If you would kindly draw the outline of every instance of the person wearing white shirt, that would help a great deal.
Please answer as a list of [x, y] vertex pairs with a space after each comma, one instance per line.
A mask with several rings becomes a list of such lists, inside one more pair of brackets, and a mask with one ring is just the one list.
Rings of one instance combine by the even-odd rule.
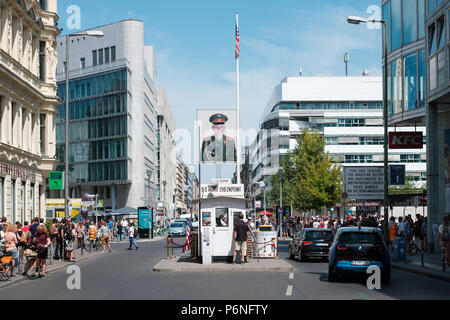
[[129, 228], [128, 231], [129, 236], [130, 246], [128, 250], [132, 250], [132, 249], [133, 244], [136, 248], [137, 251], [139, 247], [136, 243], [134, 238], [135, 228], [134, 223], [131, 223]]
[[127, 227], [128, 229], [128, 223], [126, 219], [124, 218], [123, 218], [121, 223], [123, 231], [122, 230], [124, 239], [126, 239], [126, 236], [128, 232]]

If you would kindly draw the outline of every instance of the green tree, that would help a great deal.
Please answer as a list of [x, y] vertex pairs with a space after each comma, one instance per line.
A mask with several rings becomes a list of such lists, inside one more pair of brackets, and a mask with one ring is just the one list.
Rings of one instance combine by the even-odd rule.
[[[283, 170], [283, 205], [290, 205], [299, 211], [319, 210], [325, 207], [331, 207], [337, 202], [339, 202], [342, 190], [342, 166], [338, 163], [332, 160], [329, 154], [324, 152], [325, 144], [325, 140], [316, 131], [311, 134], [308, 130], [304, 130], [301, 135], [297, 138], [297, 146], [292, 153], [287, 155], [283, 160], [282, 166]], [[268, 198], [275, 203], [279, 203], [279, 193], [280, 177], [277, 173], [271, 179], [272, 190]]]

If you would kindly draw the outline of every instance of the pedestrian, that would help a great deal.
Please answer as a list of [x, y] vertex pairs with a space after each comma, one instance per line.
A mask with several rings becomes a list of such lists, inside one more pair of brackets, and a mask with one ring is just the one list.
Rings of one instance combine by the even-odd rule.
[[248, 224], [247, 224], [243, 221], [243, 217], [244, 218], [242, 213], [239, 214], [239, 219], [236, 223], [234, 227], [233, 236], [234, 251], [233, 258], [233, 264], [236, 264], [236, 257], [238, 252], [240, 252], [241, 258], [241, 263], [244, 264], [245, 262], [245, 258], [247, 251], [247, 232], [250, 230]]
[[25, 234], [29, 231], [29, 226], [30, 228], [28, 221], [25, 221], [24, 224], [23, 228], [22, 226], [22, 231], [26, 233]]
[[34, 238], [36, 231], [37, 233], [37, 228], [39, 225], [39, 221], [40, 221], [39, 217], [37, 217], [33, 220], [33, 224], [30, 226], [29, 230], [30, 234], [29, 243], [31, 243]]
[[77, 248], [80, 249], [80, 247], [83, 251], [85, 248], [85, 241], [84, 241], [86, 233], [85, 230], [85, 228], [82, 221], [80, 220], [77, 225], [76, 229], [77, 239]]
[[65, 235], [68, 229], [66, 225], [68, 220], [64, 219], [59, 223], [58, 228], [57, 248], [57, 250], [56, 254], [59, 254], [59, 260], [61, 261], [66, 258], [65, 251], [66, 253], [65, 246], [66, 248], [65, 241]]
[[8, 224], [7, 219], [6, 217], [2, 217], [1, 223], [3, 227], [3, 231], [4, 230], [7, 228]]
[[47, 228], [44, 226], [39, 225], [37, 229], [33, 242], [37, 249], [37, 262], [40, 268], [41, 272], [41, 277], [45, 277], [46, 267], [46, 261], [48, 254], [48, 247], [51, 243], [50, 237], [47, 232]]
[[107, 222], [103, 222], [103, 224], [101, 228], [100, 227], [101, 243], [103, 248], [102, 253], [106, 251], [105, 247], [105, 243], [109, 250], [109, 253], [111, 253], [111, 249], [109, 241], [110, 237], [110, 232], [109, 228], [106, 223]]
[[13, 266], [14, 268], [17, 264], [18, 260], [18, 255], [17, 246], [19, 242], [16, 233], [16, 229], [14, 225], [13, 224], [8, 224], [5, 229], [4, 227], [4, 232], [5, 250], [6, 256], [11, 256], [13, 261]]
[[57, 219], [54, 219], [51, 226], [50, 227], [50, 235], [49, 233], [51, 243], [50, 248], [50, 254], [53, 259], [58, 260], [59, 260], [59, 257], [57, 257], [58, 247], [58, 227], [59, 223]]
[[441, 250], [444, 251], [445, 264], [450, 265], [450, 223], [449, 219], [446, 215], [442, 220], [442, 224], [438, 227], [438, 237], [440, 241]]
[[67, 230], [64, 236], [65, 237], [65, 241], [66, 249], [65, 247], [66, 255], [66, 256], [69, 262], [75, 262], [74, 259], [74, 248], [76, 232], [75, 230], [75, 226], [72, 222], [68, 222], [67, 229]]
[[114, 229], [114, 223], [112, 219], [110, 218], [107, 225], [108, 225], [108, 228], [110, 232], [109, 233], [109, 240], [112, 241], [113, 241]]
[[42, 219], [41, 217], [39, 220], [39, 225], [41, 226], [45, 226], [44, 221], [43, 217]]
[[135, 241], [135, 237], [137, 236], [137, 231], [135, 227], [134, 223], [131, 223], [129, 228], [128, 231], [129, 238], [130, 244], [130, 246], [128, 250], [132, 250], [132, 248], [133, 244], [136, 248], [137, 251], [139, 248]]
[[122, 224], [118, 222], [117, 225], [117, 231], [119, 243], [122, 240], [123, 230]]
[[427, 250], [427, 217], [424, 217], [421, 229], [422, 237], [423, 238], [422, 243], [423, 251], [426, 252]]
[[123, 233], [124, 241], [126, 238], [126, 236], [128, 232], [128, 223], [125, 218], [124, 216], [121, 223], [123, 231]]
[[422, 218], [420, 214], [417, 214], [416, 217], [416, 221], [414, 224], [413, 232], [414, 238], [414, 240], [420, 251], [421, 250], [423, 249], [423, 245], [422, 226], [423, 222]]
[[288, 217], [284, 216], [282, 222], [282, 230], [283, 238], [288, 238], [288, 223], [287, 218]]
[[391, 253], [393, 250], [393, 245], [394, 237], [395, 239], [398, 235], [399, 228], [396, 222], [395, 216], [394, 218], [393, 215], [390, 219], [389, 226], [388, 225], [389, 239], [389, 246], [391, 250]]

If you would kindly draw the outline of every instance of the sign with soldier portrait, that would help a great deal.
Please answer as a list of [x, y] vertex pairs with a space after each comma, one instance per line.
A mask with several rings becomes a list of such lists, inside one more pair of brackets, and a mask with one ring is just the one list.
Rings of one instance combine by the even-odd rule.
[[200, 163], [233, 163], [237, 162], [236, 143], [236, 128], [237, 118], [235, 110], [198, 110], [197, 118], [200, 125]]

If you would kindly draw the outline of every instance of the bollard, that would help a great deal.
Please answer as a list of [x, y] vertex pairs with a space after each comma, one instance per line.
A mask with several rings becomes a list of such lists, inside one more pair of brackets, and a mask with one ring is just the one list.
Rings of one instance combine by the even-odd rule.
[[49, 261], [50, 259], [49, 265], [52, 265], [53, 263], [54, 247], [54, 242], [52, 241], [50, 245], [50, 257]]
[[175, 257], [174, 256], [174, 248], [173, 235], [171, 239], [172, 245], [172, 253], [171, 258]]

